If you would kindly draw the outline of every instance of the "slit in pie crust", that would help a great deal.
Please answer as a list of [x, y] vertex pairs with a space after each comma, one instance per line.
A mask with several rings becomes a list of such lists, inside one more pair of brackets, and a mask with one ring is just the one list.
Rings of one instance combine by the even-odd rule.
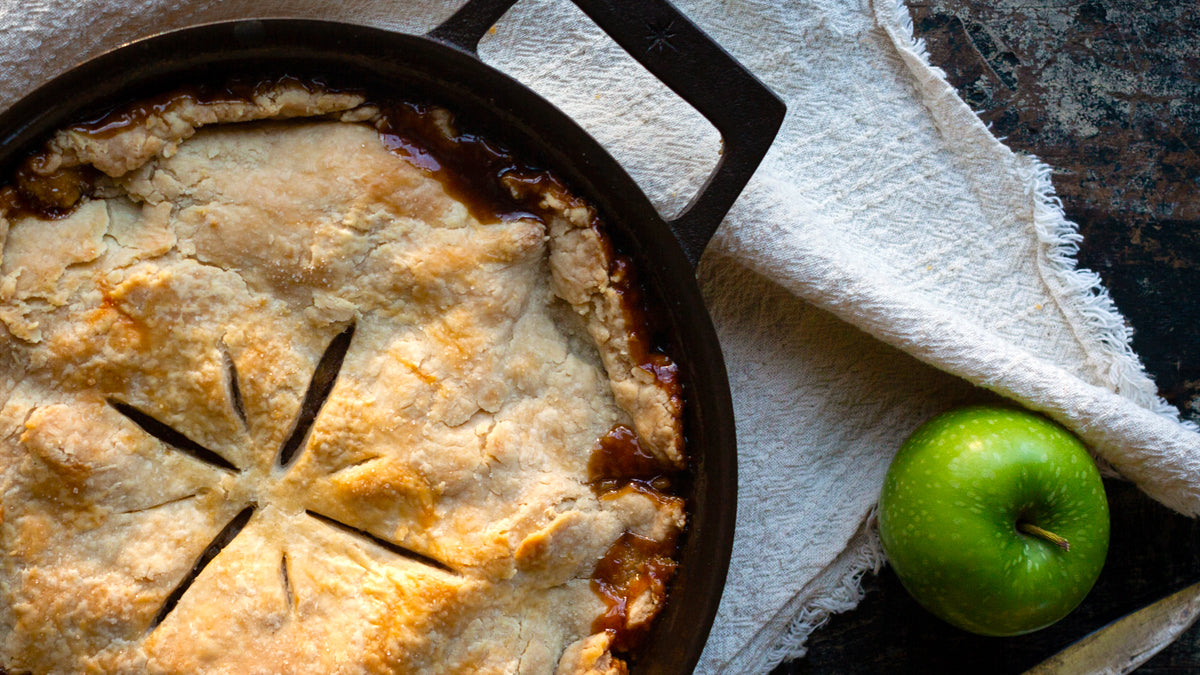
[[[619, 673], [623, 655], [662, 607], [685, 517], [683, 500], [671, 494], [670, 475], [685, 466], [680, 393], [672, 360], [650, 348], [628, 262], [612, 250], [594, 210], [547, 174], [516, 164], [479, 200], [454, 163], [468, 143], [491, 143], [462, 133], [445, 109], [415, 104], [373, 105], [362, 96], [284, 79], [233, 96], [168, 96], [56, 134], [0, 194], [0, 634], [0, 672], [293, 673]], [[488, 210], [499, 195], [520, 208]]]

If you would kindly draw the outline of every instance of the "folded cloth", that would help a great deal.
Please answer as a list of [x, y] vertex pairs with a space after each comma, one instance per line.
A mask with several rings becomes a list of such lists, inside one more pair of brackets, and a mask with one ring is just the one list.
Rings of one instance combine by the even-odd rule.
[[[740, 453], [737, 537], [727, 586], [699, 672], [763, 672], [786, 657], [802, 654], [805, 638], [832, 612], [853, 608], [862, 594], [857, 580], [883, 560], [871, 517], [883, 474], [900, 441], [927, 416], [960, 403], [1003, 395], [1057, 419], [1077, 433], [1103, 461], [1156, 499], [1185, 514], [1200, 514], [1200, 434], [1159, 398], [1131, 349], [1125, 325], [1093, 273], [1074, 268], [1077, 235], [1052, 194], [1046, 166], [997, 142], [926, 58], [903, 5], [895, 0], [678, 0], [679, 7], [785, 99], [790, 111], [775, 146], [710, 245], [699, 273], [725, 351], [733, 389]], [[575, 117], [620, 159], [664, 213], [676, 213], [697, 189], [719, 156], [719, 137], [702, 118], [658, 84], [566, 0], [523, 0], [480, 45], [482, 58], [534, 88]], [[78, 61], [131, 39], [185, 25], [250, 16], [311, 17], [362, 23], [408, 32], [424, 32], [454, 11], [459, 1], [321, 0], [29, 0], [0, 6], [0, 108]]]

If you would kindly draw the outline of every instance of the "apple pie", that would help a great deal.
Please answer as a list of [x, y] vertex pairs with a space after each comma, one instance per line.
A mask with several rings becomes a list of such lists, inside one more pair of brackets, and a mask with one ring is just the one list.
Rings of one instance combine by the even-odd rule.
[[665, 602], [686, 512], [673, 488], [686, 464], [676, 366], [653, 344], [630, 261], [615, 250], [595, 210], [549, 173], [525, 163], [490, 139], [465, 131], [450, 111], [432, 104], [373, 100], [365, 95], [284, 79], [245, 87], [175, 92], [60, 131], [20, 167], [0, 197], [0, 673], [623, 673], [631, 650]]

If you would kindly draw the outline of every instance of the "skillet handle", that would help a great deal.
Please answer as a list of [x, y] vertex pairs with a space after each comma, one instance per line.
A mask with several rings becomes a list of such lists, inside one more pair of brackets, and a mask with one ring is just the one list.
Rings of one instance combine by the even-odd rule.
[[[698, 264], [702, 251], [764, 157], [781, 125], [787, 108], [778, 97], [665, 0], [571, 0], [630, 55], [712, 123], [723, 139], [723, 153], [703, 187], [681, 214], [668, 224], [693, 267]], [[498, 21], [517, 0], [470, 0], [451, 17], [427, 35], [473, 53], [487, 30]]]
[[430, 38], [447, 43], [476, 55], [478, 43], [491, 27], [515, 4], [518, 0], [467, 0], [452, 16], [426, 34]]

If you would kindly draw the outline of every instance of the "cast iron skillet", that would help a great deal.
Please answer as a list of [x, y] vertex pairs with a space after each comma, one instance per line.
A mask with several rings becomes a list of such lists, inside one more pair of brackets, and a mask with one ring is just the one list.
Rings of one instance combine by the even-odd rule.
[[732, 548], [736, 501], [736, 443], [729, 389], [720, 349], [693, 273], [703, 249], [770, 146], [785, 113], [783, 103], [664, 0], [572, 0], [631, 55], [715, 125], [724, 142], [722, 158], [707, 183], [681, 216], [666, 222], [619, 164], [571, 119], [518, 82], [482, 63], [474, 52], [481, 37], [517, 0], [470, 0], [456, 14], [425, 36], [403, 35], [360, 26], [304, 20], [263, 19], [214, 24], [172, 32], [126, 45], [82, 64], [42, 86], [0, 115], [0, 175], [11, 175], [19, 162], [58, 128], [93, 117], [109, 107], [198, 82], [286, 74], [385, 92], [420, 92], [500, 132], [506, 141], [536, 155], [579, 194], [595, 204], [622, 251], [632, 256], [685, 386], [685, 424], [691, 479], [686, 488], [690, 520], [669, 602], [632, 666], [637, 673], [687, 673], [698, 661], [718, 606]]

